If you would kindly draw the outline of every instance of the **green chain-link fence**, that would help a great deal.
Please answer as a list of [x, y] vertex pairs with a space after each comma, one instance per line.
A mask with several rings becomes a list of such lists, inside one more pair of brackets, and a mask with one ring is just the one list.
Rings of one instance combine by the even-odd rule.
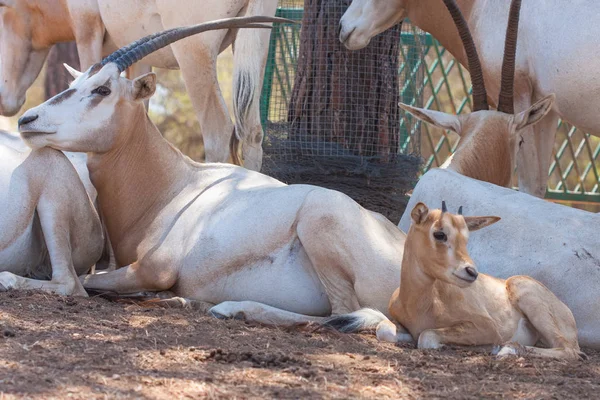
[[[470, 91], [471, 87], [469, 74], [433, 37], [405, 22], [401, 34], [400, 91], [402, 101], [412, 105], [457, 114], [471, 111]], [[554, 158], [549, 173], [547, 198], [572, 204], [583, 202], [600, 202], [600, 176], [597, 163], [600, 152], [600, 139], [586, 134], [565, 122], [560, 121], [554, 152]], [[262, 97], [262, 120], [267, 132], [272, 125], [280, 128], [287, 120], [287, 107], [292, 89], [299, 46], [300, 26], [276, 25], [273, 29]], [[424, 160], [424, 171], [442, 165], [457, 145], [458, 135], [419, 122], [408, 116], [401, 121], [401, 137], [398, 153], [414, 152], [420, 153]], [[301, 7], [281, 7], [276, 15], [299, 21], [302, 19], [303, 11]]]

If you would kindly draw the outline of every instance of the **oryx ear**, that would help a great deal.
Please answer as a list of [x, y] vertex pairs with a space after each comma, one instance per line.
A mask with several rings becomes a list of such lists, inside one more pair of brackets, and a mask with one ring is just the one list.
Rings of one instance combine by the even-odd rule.
[[495, 216], [485, 216], [483, 217], [464, 217], [466, 223], [469, 231], [475, 231], [487, 227], [497, 222], [502, 218]]
[[14, 7], [15, 5], [14, 0], [0, 0], [0, 7]]
[[420, 202], [416, 204], [411, 212], [411, 217], [413, 221], [416, 225], [418, 225], [422, 223], [426, 220], [429, 213], [429, 209], [428, 208], [424, 203]]
[[516, 125], [516, 129], [520, 130], [534, 124], [538, 122], [545, 116], [546, 116], [551, 109], [555, 100], [555, 96], [556, 95], [552, 94], [545, 97], [534, 104], [526, 110], [520, 113], [516, 114], [514, 120]]
[[65, 63], [63, 63], [63, 65], [65, 68], [74, 79], [78, 79], [83, 73], [77, 70]]
[[132, 99], [136, 101], [141, 101], [145, 100], [149, 98], [155, 93], [156, 87], [156, 82], [157, 78], [155, 73], [150, 72], [134, 79], [132, 82], [131, 95]]
[[444, 129], [451, 130], [460, 135], [461, 133], [461, 124], [458, 116], [436, 111], [413, 107], [399, 102], [400, 107], [420, 120]]

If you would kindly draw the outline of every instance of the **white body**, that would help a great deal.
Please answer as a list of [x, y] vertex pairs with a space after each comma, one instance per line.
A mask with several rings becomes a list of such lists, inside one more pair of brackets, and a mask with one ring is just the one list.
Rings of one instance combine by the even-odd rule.
[[[0, 46], [10, 49], [10, 53], [3, 51], [0, 63], [0, 96], [0, 112], [6, 115], [14, 115], [25, 101], [25, 92], [39, 73], [51, 44], [76, 39], [82, 68], [86, 69], [120, 46], [126, 45], [144, 36], [161, 30], [229, 17], [245, 15], [275, 15], [278, 0], [161, 0], [124, 2], [116, 0], [0, 0], [0, 16], [4, 22], [0, 34]], [[241, 142], [246, 168], [257, 170], [261, 167], [263, 133], [260, 120], [259, 103], [270, 35], [269, 29], [243, 29], [238, 32], [224, 30], [210, 32], [183, 40], [153, 54], [142, 61], [145, 65], [163, 68], [180, 69], [200, 123], [205, 148], [206, 160], [212, 162], [226, 162], [230, 156], [230, 142], [233, 133]], [[216, 63], [217, 55], [234, 42], [234, 102], [236, 125], [235, 131], [217, 81]], [[134, 75], [148, 68], [140, 65]], [[16, 60], [9, 64], [6, 59]]]
[[444, 199], [450, 208], [462, 205], [466, 216], [491, 214], [501, 217], [501, 222], [470, 236], [468, 247], [469, 253], [482, 272], [504, 279], [514, 275], [528, 275], [544, 284], [563, 302], [571, 309], [575, 317], [579, 333], [579, 341], [582, 346], [600, 347], [600, 309], [596, 308], [600, 294], [600, 253], [598, 246], [596, 227], [600, 220], [598, 215], [548, 202], [529, 195], [466, 177], [450, 170], [434, 169], [425, 174], [419, 181], [399, 225], [403, 231], [407, 231], [411, 223], [410, 210], [420, 201], [433, 208]]
[[[538, 124], [529, 128], [533, 134], [523, 134], [527, 138], [519, 155], [518, 166], [520, 190], [538, 197], [544, 197], [559, 116], [595, 136], [600, 136], [600, 114], [597, 110], [598, 94], [600, 90], [600, 56], [594, 50], [600, 36], [600, 2], [593, 0], [580, 0], [566, 4], [560, 0], [524, 1], [521, 8], [516, 63], [515, 96], [515, 111], [521, 112], [538, 100], [553, 93], [557, 95], [552, 111]], [[412, 23], [430, 33], [466, 67], [466, 56], [452, 20], [442, 0], [354, 0], [341, 21], [341, 39], [349, 49], [357, 49], [366, 46], [373, 36], [408, 17]], [[494, 104], [499, 95], [502, 59], [510, 0], [456, 0], [467, 21], [479, 53], [490, 100]]]
[[[50, 149], [32, 151], [24, 145], [21, 139], [9, 133], [0, 131], [0, 269], [0, 289], [41, 289], [67, 295], [86, 295], [76, 275], [87, 273], [99, 259], [103, 248], [103, 235], [98, 215], [76, 171], [63, 153]], [[85, 154], [70, 154], [74, 163], [79, 166], [86, 175]]]

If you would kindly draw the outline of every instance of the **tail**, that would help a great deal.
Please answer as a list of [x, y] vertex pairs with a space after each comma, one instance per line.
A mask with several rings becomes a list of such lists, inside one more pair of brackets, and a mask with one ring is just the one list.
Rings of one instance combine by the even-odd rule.
[[326, 319], [321, 325], [325, 327], [329, 327], [344, 333], [354, 333], [366, 330], [375, 330], [382, 321], [390, 321], [382, 312], [369, 308], [364, 308], [348, 314], [337, 315]]
[[232, 161], [232, 163], [239, 166], [243, 166], [243, 162], [239, 154], [239, 147], [240, 141], [237, 135], [236, 134], [236, 130], [237, 130], [234, 126], [233, 131], [230, 140], [229, 149], [230, 147], [230, 154]]
[[[240, 29], [237, 33], [234, 44], [233, 110], [235, 118], [235, 133], [237, 141], [242, 141], [253, 133], [256, 137], [260, 132], [260, 137], [249, 138], [255, 143], [262, 139], [262, 130], [260, 116], [260, 99], [264, 73], [268, 52], [271, 30], [263, 29]], [[245, 16], [263, 15], [268, 16], [274, 16], [277, 6], [277, 0], [250, 0], [245, 11]]]

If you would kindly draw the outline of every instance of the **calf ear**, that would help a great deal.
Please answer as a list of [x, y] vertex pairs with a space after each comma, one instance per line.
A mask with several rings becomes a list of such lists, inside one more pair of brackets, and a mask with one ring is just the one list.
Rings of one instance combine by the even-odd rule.
[[400, 107], [418, 119], [425, 122], [447, 130], [451, 130], [460, 135], [461, 135], [461, 124], [458, 116], [436, 111], [413, 107], [399, 102]]
[[545, 116], [546, 116], [551, 109], [554, 103], [555, 99], [555, 94], [550, 95], [545, 97], [534, 104], [526, 110], [522, 112], [515, 115], [515, 123], [518, 131], [538, 122]]
[[156, 74], [151, 72], [141, 76], [137, 78], [132, 81], [131, 96], [134, 101], [141, 101], [145, 100], [149, 98], [155, 93], [156, 87]]
[[475, 231], [483, 228], [493, 224], [497, 222], [502, 218], [494, 216], [485, 216], [483, 217], [464, 217], [466, 223], [469, 231]]
[[414, 223], [418, 225], [424, 222], [427, 218], [429, 211], [428, 207], [423, 203], [419, 202], [420, 203], [416, 204], [411, 213], [411, 217]]

